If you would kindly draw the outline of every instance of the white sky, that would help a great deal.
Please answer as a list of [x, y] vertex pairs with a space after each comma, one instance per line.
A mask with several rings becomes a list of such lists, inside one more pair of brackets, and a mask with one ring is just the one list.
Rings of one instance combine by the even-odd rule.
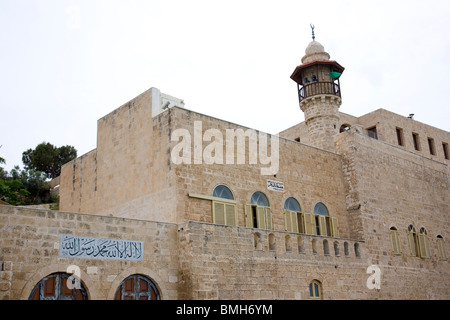
[[7, 171], [15, 165], [23, 166], [21, 159], [22, 152], [45, 141], [58, 146], [73, 145], [81, 155], [95, 148], [97, 120], [151, 87], [158, 87], [162, 92], [185, 100], [186, 108], [266, 132], [275, 134], [304, 120], [303, 114], [299, 108], [296, 84], [290, 78], [311, 39], [310, 23], [315, 24], [316, 41], [320, 42], [331, 57], [346, 68], [341, 78], [342, 104], [340, 111], [357, 116], [382, 108], [404, 115], [415, 113], [415, 120], [449, 131], [450, 57], [450, 1], [446, 0], [308, 1], [228, 0], [224, 1], [166, 0], [161, 1], [65, 0], [0, 0], [0, 157], [5, 158]]

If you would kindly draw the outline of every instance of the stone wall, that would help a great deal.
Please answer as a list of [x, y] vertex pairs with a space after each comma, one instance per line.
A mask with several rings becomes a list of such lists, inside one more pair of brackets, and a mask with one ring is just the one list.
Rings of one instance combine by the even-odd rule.
[[[86, 287], [89, 299], [98, 300], [113, 299], [116, 290], [122, 281], [127, 277], [134, 274], [141, 274], [150, 278], [157, 286], [163, 299], [178, 299], [178, 261], [177, 226], [173, 224], [84, 214], [42, 210], [8, 206], [0, 206], [0, 260], [2, 264], [0, 271], [0, 299], [28, 299], [34, 287], [41, 279], [55, 272], [66, 272], [70, 265], [80, 266], [82, 284]], [[111, 239], [120, 239], [144, 242], [144, 261], [111, 260], [59, 257], [59, 243], [61, 235], [69, 235]]]
[[[365, 240], [367, 253], [373, 263], [386, 270], [382, 285], [385, 289], [384, 293], [386, 298], [396, 297], [396, 291], [401, 289], [404, 299], [441, 299], [450, 296], [450, 274], [447, 260], [442, 260], [439, 254], [437, 244], [437, 235], [442, 236], [447, 250], [449, 246], [449, 224], [448, 217], [450, 201], [450, 184], [448, 166], [442, 163], [422, 157], [414, 153], [378, 140], [372, 139], [364, 135], [351, 132], [347, 132], [336, 136], [336, 144], [338, 151], [342, 155], [350, 223]], [[411, 255], [408, 237], [408, 225], [413, 225], [418, 233], [422, 226], [427, 232], [430, 250], [430, 258], [422, 258]], [[393, 254], [390, 233], [391, 226], [398, 230], [401, 254], [397, 255]]]
[[[180, 233], [180, 299], [309, 299], [309, 283], [315, 279], [322, 283], [323, 299], [362, 299], [372, 297], [366, 285], [367, 276], [366, 271], [368, 266], [363, 242], [349, 239], [315, 236], [269, 230], [227, 226], [195, 222], [189, 222], [182, 225], [183, 229]], [[260, 238], [261, 246], [255, 247], [254, 243], [256, 233]], [[269, 237], [273, 237], [274, 244], [269, 245]], [[328, 250], [324, 251], [324, 240], [327, 244]], [[355, 252], [355, 243], [358, 247], [358, 257]], [[316, 249], [313, 253], [313, 242]]]
[[90, 152], [62, 166], [60, 193], [60, 207], [62, 211], [76, 212], [168, 222], [176, 222], [175, 204], [172, 200], [174, 196], [174, 177], [171, 173], [170, 152], [170, 110], [152, 118], [152, 94], [154, 90], [149, 90], [99, 120], [98, 127], [97, 148]]
[[[318, 202], [322, 202], [327, 206], [330, 216], [338, 218], [341, 237], [350, 237], [349, 226], [347, 222], [343, 176], [341, 172], [342, 166], [340, 156], [334, 153], [301, 144], [285, 139], [279, 139], [279, 157], [278, 170], [275, 175], [261, 175], [261, 169], [270, 166], [261, 163], [249, 164], [248, 157], [250, 151], [248, 141], [244, 150], [239, 151], [246, 153], [246, 164], [237, 164], [237, 152], [234, 158], [234, 164], [187, 164], [171, 165], [176, 177], [177, 193], [177, 211], [179, 215], [179, 223], [187, 221], [213, 222], [212, 218], [211, 201], [201, 199], [189, 198], [189, 193], [211, 196], [215, 187], [221, 184], [225, 185], [232, 191], [237, 203], [238, 225], [245, 226], [244, 205], [249, 204], [253, 193], [257, 191], [263, 192], [268, 198], [273, 218], [273, 230], [285, 231], [284, 210], [284, 203], [287, 198], [294, 197], [299, 203], [303, 213], [313, 213], [314, 207]], [[180, 128], [188, 130], [194, 138], [194, 121], [202, 123], [202, 135], [209, 129], [217, 129], [225, 137], [227, 129], [248, 129], [238, 125], [183, 109], [175, 108], [170, 110], [172, 117], [173, 130]], [[268, 190], [267, 179], [283, 182], [284, 188], [283, 192]], [[211, 142], [204, 141], [201, 146], [204, 150]], [[223, 152], [225, 158], [226, 150], [225, 145]], [[268, 148], [268, 155], [272, 150]], [[267, 139], [271, 140], [270, 134]]]

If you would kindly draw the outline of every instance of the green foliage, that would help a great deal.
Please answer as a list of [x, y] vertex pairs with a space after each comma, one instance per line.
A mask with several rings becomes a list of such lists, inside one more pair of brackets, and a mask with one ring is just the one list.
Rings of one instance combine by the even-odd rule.
[[29, 149], [22, 154], [22, 160], [26, 169], [39, 171], [45, 173], [49, 178], [53, 179], [60, 175], [61, 166], [77, 157], [77, 150], [72, 146], [67, 145], [58, 148], [49, 143], [43, 142], [34, 149]]
[[[60, 175], [61, 166], [77, 157], [77, 152], [75, 148], [71, 146], [64, 146], [57, 148], [51, 144], [43, 142], [34, 149], [29, 149], [22, 154], [22, 159], [25, 166], [23, 171], [16, 165], [9, 173], [0, 166], [0, 199], [13, 205], [24, 205], [59, 202], [59, 200], [57, 196], [51, 194], [50, 190], [50, 186], [47, 180], [55, 178]], [[4, 158], [0, 157], [0, 164], [6, 164]]]
[[29, 199], [30, 193], [24, 187], [21, 181], [17, 180], [0, 180], [0, 199], [10, 204], [15, 205], [22, 205], [29, 204]]

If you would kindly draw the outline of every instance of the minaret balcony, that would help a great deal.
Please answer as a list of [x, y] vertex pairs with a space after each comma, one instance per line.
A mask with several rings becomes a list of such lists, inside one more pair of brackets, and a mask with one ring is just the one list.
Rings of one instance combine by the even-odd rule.
[[302, 86], [298, 85], [298, 93], [300, 102], [305, 99], [313, 96], [320, 95], [333, 95], [341, 97], [340, 87], [339, 83], [331, 82], [321, 82], [317, 81], [306, 84]]

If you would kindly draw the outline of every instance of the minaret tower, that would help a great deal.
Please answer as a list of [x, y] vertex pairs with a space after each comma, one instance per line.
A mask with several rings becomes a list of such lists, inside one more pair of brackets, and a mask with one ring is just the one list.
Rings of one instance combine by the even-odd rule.
[[302, 64], [296, 68], [291, 77], [297, 84], [300, 107], [304, 114], [311, 144], [316, 147], [335, 152], [334, 137], [338, 132], [339, 113], [338, 110], [341, 104], [341, 95], [339, 78], [345, 69], [335, 61], [330, 60], [330, 56], [319, 42], [315, 41], [314, 26], [311, 25], [313, 37], [313, 41], [306, 47], [305, 56], [301, 59]]

